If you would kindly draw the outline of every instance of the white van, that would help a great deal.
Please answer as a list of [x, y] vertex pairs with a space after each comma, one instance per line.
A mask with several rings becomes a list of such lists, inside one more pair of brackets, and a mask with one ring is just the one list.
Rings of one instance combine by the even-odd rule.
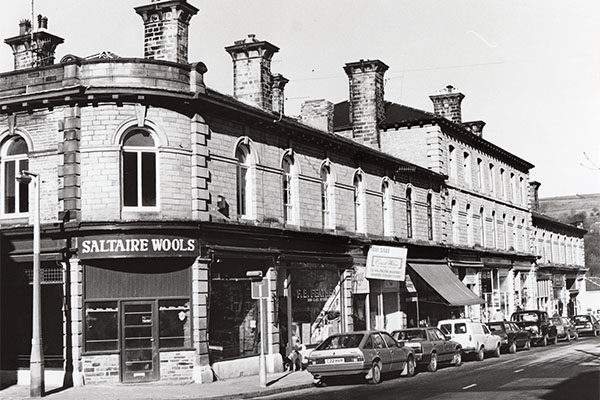
[[494, 357], [500, 357], [500, 338], [489, 331], [488, 327], [481, 323], [473, 321], [469, 319], [449, 319], [439, 321], [437, 327], [446, 335], [453, 340], [459, 342], [462, 346], [463, 353], [468, 354], [475, 354], [477, 361], [482, 361], [486, 352], [493, 352]]

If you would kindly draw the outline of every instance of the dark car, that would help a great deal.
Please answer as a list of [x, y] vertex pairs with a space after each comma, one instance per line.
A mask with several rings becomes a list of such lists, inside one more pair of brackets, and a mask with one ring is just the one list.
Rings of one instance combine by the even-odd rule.
[[412, 328], [393, 331], [392, 335], [397, 341], [402, 342], [407, 346], [412, 348], [415, 352], [416, 361], [418, 366], [426, 367], [429, 372], [436, 372], [439, 363], [447, 362], [459, 367], [462, 362], [462, 351], [460, 343], [452, 340], [447, 337], [436, 327], [424, 327], [422, 328]]
[[511, 315], [511, 321], [516, 323], [520, 328], [529, 331], [531, 335], [531, 339], [532, 343], [538, 344], [545, 346], [549, 343], [557, 343], [557, 328], [551, 322], [547, 312], [539, 310], [525, 310], [523, 311], [517, 311]]
[[577, 339], [578, 337], [576, 326], [569, 318], [556, 316], [551, 318], [551, 323], [557, 327], [557, 335], [558, 339], [562, 339], [568, 341], [572, 339]]
[[590, 334], [593, 336], [598, 336], [600, 333], [600, 323], [594, 316], [590, 315], [575, 315], [573, 318], [578, 334]]
[[505, 321], [497, 321], [493, 322], [489, 322], [487, 325], [491, 332], [501, 338], [501, 349], [510, 353], [515, 353], [518, 348], [529, 350], [531, 345], [531, 333], [528, 331], [520, 328], [515, 322]]
[[376, 384], [380, 382], [383, 374], [390, 372], [403, 373], [409, 376], [413, 376], [415, 372], [415, 362], [414, 351], [409, 347], [397, 342], [389, 333], [382, 331], [357, 331], [353, 332], [335, 334], [327, 338], [310, 353], [307, 370], [313, 375], [316, 384], [324, 383], [328, 378], [336, 376], [359, 375], [365, 377], [368, 382]]

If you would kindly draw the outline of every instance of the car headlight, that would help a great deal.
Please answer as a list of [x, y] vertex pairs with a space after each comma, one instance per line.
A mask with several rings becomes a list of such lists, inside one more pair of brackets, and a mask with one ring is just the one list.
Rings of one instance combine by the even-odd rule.
[[532, 332], [536, 332], [536, 334], [539, 330], [540, 329], [536, 326], [531, 326], [530, 329]]

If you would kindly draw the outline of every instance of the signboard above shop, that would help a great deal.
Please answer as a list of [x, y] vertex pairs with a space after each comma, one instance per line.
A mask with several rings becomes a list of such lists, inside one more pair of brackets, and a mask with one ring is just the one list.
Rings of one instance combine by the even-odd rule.
[[373, 279], [397, 281], [404, 281], [405, 279], [407, 252], [406, 248], [383, 246], [371, 246], [368, 252], [366, 267], [366, 277], [369, 279]]
[[167, 257], [197, 257], [199, 253], [198, 239], [173, 235], [124, 234], [122, 235], [101, 235], [79, 238], [78, 243], [78, 254], [80, 259], [128, 258]]

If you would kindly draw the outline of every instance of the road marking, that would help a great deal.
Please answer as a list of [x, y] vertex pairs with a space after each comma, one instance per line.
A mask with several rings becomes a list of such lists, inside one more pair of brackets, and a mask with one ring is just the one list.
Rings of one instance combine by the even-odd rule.
[[518, 369], [514, 371], [514, 373], [518, 373], [524, 370], [525, 369]]
[[473, 387], [477, 386], [477, 384], [473, 384], [466, 386], [462, 388], [464, 390], [469, 389]]

